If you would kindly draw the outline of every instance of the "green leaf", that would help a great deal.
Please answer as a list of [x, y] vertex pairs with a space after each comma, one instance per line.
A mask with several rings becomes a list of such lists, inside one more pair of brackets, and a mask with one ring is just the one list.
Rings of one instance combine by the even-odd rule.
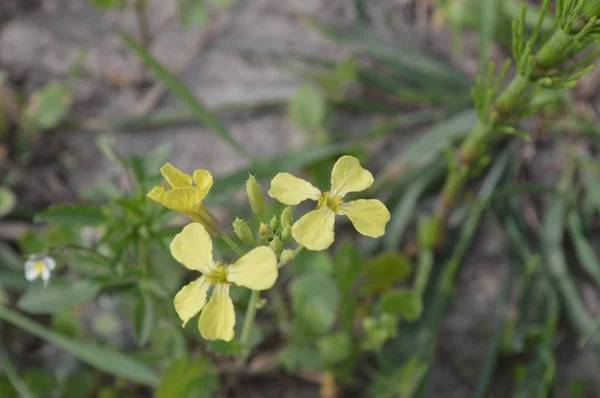
[[369, 260], [365, 270], [365, 283], [363, 289], [368, 292], [384, 291], [398, 283], [406, 280], [412, 273], [412, 265], [405, 256], [395, 252], [385, 252]]
[[290, 119], [301, 129], [308, 132], [314, 131], [316, 129], [323, 126], [326, 118], [327, 108], [325, 97], [318, 89], [311, 85], [304, 85], [298, 89], [296, 93], [290, 102], [288, 111]]
[[84, 343], [67, 338], [59, 334], [54, 332], [10, 309], [0, 306], [0, 319], [9, 322], [35, 336], [71, 353], [79, 359], [89, 365], [112, 375], [145, 385], [152, 386], [157, 386], [159, 379], [155, 372], [150, 368], [144, 364], [132, 358], [121, 353], [104, 348], [94, 344]]
[[96, 384], [96, 379], [91, 372], [82, 370], [83, 371], [78, 371], [69, 375], [64, 388], [64, 395], [60, 395], [66, 398], [80, 398], [95, 397], [94, 392]]
[[334, 274], [340, 290], [343, 296], [349, 294], [358, 277], [362, 271], [365, 265], [365, 261], [361, 256], [357, 246], [354, 244], [344, 240], [335, 253], [335, 257]]
[[145, 345], [148, 341], [155, 324], [155, 314], [153, 301], [149, 294], [142, 292], [141, 291], [134, 309], [133, 320], [134, 335], [137, 345], [141, 346]]
[[25, 279], [23, 272], [17, 272], [4, 270], [0, 269], [0, 286], [1, 286], [17, 291], [24, 291], [30, 286], [30, 282]]
[[67, 337], [74, 339], [78, 339], [84, 337], [85, 333], [81, 320], [79, 319], [74, 310], [66, 310], [56, 314], [53, 318], [51, 324], [53, 330]]
[[282, 357], [284, 367], [290, 371], [294, 371], [298, 369], [306, 370], [316, 372], [322, 371], [323, 369], [318, 352], [314, 349], [312, 345], [305, 345], [294, 342], [286, 348]]
[[142, 46], [129, 36], [121, 32], [121, 36], [127, 46], [132, 49], [150, 70], [154, 72], [163, 83], [181, 100], [188, 106], [198, 119], [202, 123], [213, 130], [223, 139], [231, 145], [237, 152], [245, 157], [249, 155], [245, 147], [235, 140], [231, 134], [213, 113], [209, 111], [207, 107], [178, 79], [170, 72]]
[[92, 0], [92, 3], [96, 6], [104, 9], [111, 10], [123, 8], [126, 4], [126, 0]]
[[228, 342], [221, 340], [214, 340], [210, 341], [207, 341], [207, 347], [212, 353], [217, 354], [223, 354], [236, 355], [234, 356], [240, 355], [242, 351], [242, 347], [241, 343], [237, 340], [232, 340]]
[[335, 266], [332, 257], [325, 251], [319, 251], [319, 252], [304, 250], [297, 255], [294, 262], [301, 265], [292, 269], [295, 276], [306, 274], [318, 273], [325, 274], [331, 274]]
[[347, 90], [358, 81], [358, 68], [355, 60], [349, 60], [339, 64], [328, 74], [319, 79], [321, 85], [326, 91], [328, 95], [342, 99]]
[[370, 390], [369, 396], [381, 398], [409, 398], [414, 397], [420, 384], [420, 380], [425, 376], [429, 368], [428, 364], [421, 361], [418, 356], [414, 356], [407, 361], [402, 367], [398, 368], [390, 374], [381, 374], [372, 386]]
[[416, 292], [401, 290], [396, 290], [385, 294], [381, 297], [380, 308], [381, 312], [388, 313], [401, 316], [408, 321], [415, 321], [419, 319], [423, 310], [423, 305], [421, 296]]
[[72, 105], [72, 100], [71, 93], [67, 90], [65, 86], [59, 83], [50, 83], [30, 96], [29, 100], [24, 109], [22, 124], [27, 131], [47, 130], [54, 128], [66, 117], [70, 110]]
[[327, 366], [330, 366], [342, 363], [351, 358], [352, 352], [352, 341], [350, 335], [346, 332], [338, 332], [333, 334], [322, 337], [317, 342], [317, 347], [321, 361]]
[[55, 280], [51, 280], [49, 285], [45, 287], [41, 284], [32, 284], [25, 294], [21, 297], [17, 304], [19, 308], [30, 313], [56, 313], [66, 309], [81, 305], [95, 298], [100, 290], [100, 286], [92, 281], [85, 280], [74, 282], [70, 282]]
[[186, 398], [193, 397], [197, 398], [204, 397], [209, 398], [218, 390], [219, 384], [219, 379], [217, 373], [207, 357], [200, 357], [195, 359], [185, 358], [175, 359], [167, 368], [163, 374], [160, 385], [155, 394], [155, 398]]
[[292, 301], [292, 306], [295, 312], [297, 325], [302, 329], [311, 334], [322, 334], [329, 330], [333, 324], [337, 313], [339, 302], [339, 293], [333, 280], [328, 276], [321, 273], [312, 273], [295, 278], [290, 285], [290, 290]]
[[14, 208], [16, 204], [16, 197], [13, 192], [9, 189], [5, 187], [0, 187], [0, 218], [10, 213]]
[[0, 240], [0, 266], [3, 268], [7, 268], [12, 270], [21, 272], [23, 271], [24, 263], [23, 261], [12, 247], [5, 243]]
[[66, 224], [98, 225], [106, 222], [107, 218], [102, 208], [93, 206], [81, 205], [66, 205], [62, 206], [53, 206], [35, 215], [34, 222], [41, 223]]

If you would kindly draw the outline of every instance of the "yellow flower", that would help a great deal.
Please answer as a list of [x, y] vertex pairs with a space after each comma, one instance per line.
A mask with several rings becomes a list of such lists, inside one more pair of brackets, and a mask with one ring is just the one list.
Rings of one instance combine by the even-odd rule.
[[[166, 190], [161, 186], [154, 187], [146, 196], [172, 210], [186, 214], [194, 221], [203, 224], [212, 236], [216, 236], [219, 231], [218, 221], [214, 217], [203, 204], [202, 202], [210, 190], [213, 184], [213, 177], [209, 171], [200, 169], [194, 171], [193, 177], [182, 172], [171, 164], [167, 163], [159, 170], [172, 189]], [[195, 187], [192, 182], [196, 184]]]
[[[199, 325], [200, 334], [206, 339], [211, 340], [221, 339], [229, 341], [234, 338], [235, 315], [233, 303], [229, 295], [229, 289], [232, 284], [246, 287], [253, 290], [266, 290], [273, 286], [278, 276], [277, 261], [275, 254], [266, 246], [257, 247], [243, 256], [232, 265], [222, 265], [218, 262], [214, 262], [212, 256], [212, 241], [204, 226], [198, 223], [193, 223], [186, 226], [173, 240], [170, 246], [171, 253], [175, 259], [189, 269], [199, 271], [203, 275], [182, 288], [176, 295], [174, 299], [174, 304], [176, 311], [183, 322], [183, 328], [190, 319], [200, 312]], [[206, 303], [210, 286], [214, 287], [210, 300]]]
[[360, 192], [370, 187], [374, 181], [371, 173], [363, 168], [355, 157], [349, 156], [342, 156], [334, 165], [331, 177], [331, 191], [322, 192], [311, 184], [288, 173], [278, 173], [272, 181], [268, 195], [287, 205], [296, 205], [305, 200], [310, 199], [318, 202], [317, 209], [306, 214], [293, 224], [292, 235], [297, 242], [310, 250], [323, 250], [329, 247], [334, 241], [334, 220], [336, 214], [348, 216], [358, 232], [364, 235], [375, 238], [382, 236], [385, 232], [385, 227], [390, 218], [390, 213], [386, 207], [381, 201], [373, 199], [366, 200], [362, 199], [348, 202], [344, 202], [345, 195], [351, 192]]

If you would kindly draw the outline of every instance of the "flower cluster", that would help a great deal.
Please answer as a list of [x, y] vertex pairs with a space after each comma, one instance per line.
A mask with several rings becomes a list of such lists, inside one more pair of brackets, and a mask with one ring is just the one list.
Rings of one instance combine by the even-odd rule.
[[[171, 189], [155, 186], [146, 196], [168, 208], [188, 215], [195, 222], [186, 226], [171, 242], [170, 249], [174, 258], [188, 269], [200, 272], [201, 276], [183, 287], [174, 298], [175, 309], [184, 327], [191, 318], [200, 313], [198, 328], [203, 338], [211, 340], [219, 339], [228, 341], [234, 338], [235, 315], [234, 306], [229, 294], [231, 285], [244, 287], [256, 292], [271, 288], [275, 284], [278, 274], [278, 268], [292, 261], [300, 249], [319, 250], [327, 249], [334, 241], [334, 223], [336, 214], [348, 216], [358, 232], [369, 237], [381, 237], [385, 232], [385, 227], [390, 218], [390, 213], [381, 201], [373, 199], [360, 199], [348, 202], [344, 200], [348, 193], [364, 191], [373, 184], [373, 175], [362, 167], [358, 160], [351, 156], [343, 156], [334, 165], [331, 177], [331, 190], [323, 192], [306, 181], [287, 173], [278, 173], [272, 181], [268, 194], [283, 204], [294, 206], [307, 199], [317, 201], [317, 208], [294, 222], [291, 207], [285, 209], [279, 219], [275, 215], [267, 225], [262, 220], [265, 212], [264, 196], [254, 177], [250, 176], [246, 188], [248, 199], [254, 213], [261, 220], [260, 227], [256, 235], [244, 221], [237, 219], [233, 224], [234, 231], [241, 241], [255, 247], [243, 255], [234, 242], [219, 232], [218, 221], [202, 203], [213, 185], [212, 175], [206, 170], [196, 170], [191, 176], [182, 172], [167, 162], [160, 170]], [[213, 259], [211, 238], [220, 235], [241, 256], [232, 264], [223, 264]], [[294, 249], [284, 249], [283, 245], [292, 237], [299, 245]]]

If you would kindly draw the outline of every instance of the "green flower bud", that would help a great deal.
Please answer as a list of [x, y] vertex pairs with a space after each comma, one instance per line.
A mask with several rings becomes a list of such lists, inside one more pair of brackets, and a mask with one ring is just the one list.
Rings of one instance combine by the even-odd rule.
[[281, 234], [281, 238], [283, 242], [285, 242], [289, 240], [291, 236], [291, 226], [285, 226], [282, 231]]
[[254, 235], [248, 225], [242, 220], [237, 217], [233, 223], [233, 228], [234, 232], [238, 238], [247, 244], [251, 244], [255, 243]]
[[294, 221], [293, 216], [293, 212], [291, 207], [286, 207], [282, 212], [280, 217], [282, 225], [284, 228], [289, 226], [290, 227], [293, 225]]
[[269, 227], [273, 230], [277, 229], [278, 225], [279, 227], [279, 222], [276, 216], [274, 215], [271, 219], [269, 223]]
[[284, 249], [280, 256], [280, 262], [282, 266], [287, 264], [291, 262], [295, 257], [294, 250]]
[[250, 175], [246, 183], [246, 189], [248, 200], [254, 214], [260, 217], [264, 211], [265, 207], [265, 202], [264, 195], [259, 185], [254, 176]]
[[275, 237], [271, 242], [269, 246], [270, 246], [271, 250], [277, 254], [281, 253], [282, 251], [282, 244], [281, 239], [277, 236], [275, 236]]

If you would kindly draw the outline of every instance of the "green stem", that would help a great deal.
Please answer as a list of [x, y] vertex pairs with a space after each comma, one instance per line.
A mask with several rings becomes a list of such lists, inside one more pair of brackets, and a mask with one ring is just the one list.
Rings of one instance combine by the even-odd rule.
[[415, 289], [418, 293], [422, 295], [428, 283], [431, 273], [433, 262], [433, 252], [431, 249], [427, 249], [420, 252], [419, 260], [419, 264], [415, 280]]
[[241, 360], [244, 361], [246, 360], [250, 353], [250, 336], [252, 328], [253, 327], [256, 315], [258, 303], [260, 298], [260, 292], [252, 290], [249, 300], [245, 318], [241, 335], [240, 340], [242, 347], [242, 353]]
[[[433, 216], [440, 221], [435, 235], [439, 237], [441, 232], [438, 228], [443, 228], [447, 217], [468, 179], [473, 162], [478, 158], [491, 134], [494, 130], [494, 126], [500, 123], [518, 107], [528, 105], [523, 103], [526, 91], [532, 87], [533, 83], [527, 78], [517, 74], [490, 107], [498, 112], [498, 120], [488, 126], [482, 119], [477, 123], [460, 147], [457, 165], [449, 173], [438, 201], [438, 205]], [[561, 59], [572, 44], [572, 38], [558, 27], [550, 38], [535, 55], [536, 65], [539, 69], [550, 69]]]
[[226, 235], [222, 233], [218, 234], [224, 242], [225, 241], [235, 253], [241, 257], [244, 253], [242, 249], [230, 238]]
[[501, 114], [508, 114], [513, 109], [515, 105], [521, 102], [524, 94], [531, 86], [531, 82], [526, 78], [518, 74], [505, 89], [497, 99], [495, 105], [496, 110]]
[[550, 69], [556, 66], [556, 64], [565, 54], [568, 49], [573, 43], [573, 39], [561, 29], [558, 27], [552, 36], [544, 46], [542, 46], [536, 55], [535, 64], [538, 68], [545, 69]]

